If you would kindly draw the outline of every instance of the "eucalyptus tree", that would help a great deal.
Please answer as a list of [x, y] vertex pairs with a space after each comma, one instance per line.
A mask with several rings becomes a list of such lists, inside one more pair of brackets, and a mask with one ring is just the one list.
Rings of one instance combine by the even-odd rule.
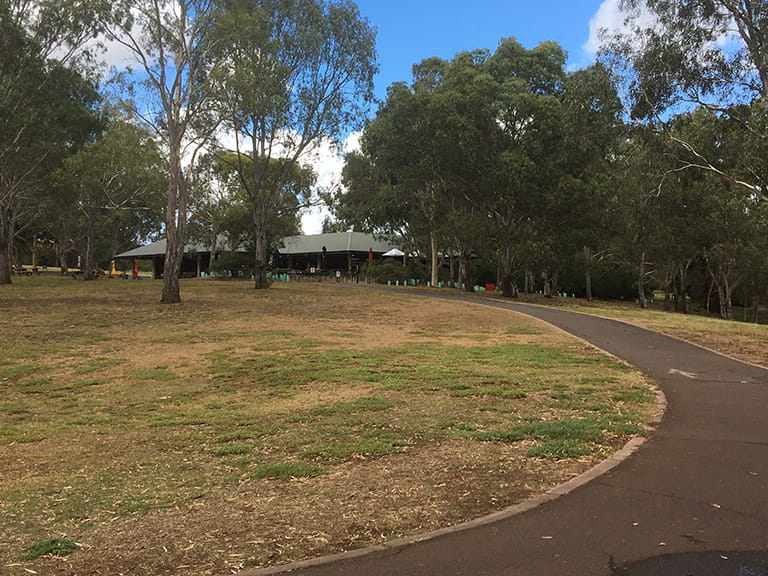
[[617, 237], [618, 251], [626, 264], [634, 270], [637, 292], [637, 301], [641, 308], [647, 308], [648, 304], [647, 296], [649, 284], [656, 273], [657, 250], [664, 250], [664, 214], [659, 208], [658, 181], [653, 177], [665, 168], [664, 157], [658, 145], [659, 141], [650, 133], [636, 128], [630, 131], [626, 140], [618, 151], [615, 164], [614, 185], [620, 193], [619, 201], [615, 203], [614, 216], [619, 224], [619, 233]]
[[583, 246], [586, 299], [592, 300], [592, 269], [596, 261], [609, 257], [612, 240], [618, 231], [612, 210], [618, 200], [611, 177], [619, 147], [626, 134], [626, 128], [621, 118], [622, 107], [614, 80], [609, 70], [599, 62], [587, 68], [569, 73], [564, 81], [562, 99], [564, 114], [564, 125], [562, 150], [565, 175], [560, 184], [564, 189], [560, 204], [558, 227], [569, 231], [561, 237], [564, 242], [563, 251], [569, 252], [565, 246]]
[[[362, 152], [348, 157], [344, 180], [350, 190], [339, 198], [338, 215], [357, 217], [356, 221], [406, 230], [410, 235], [427, 239], [432, 248], [433, 282], [436, 278], [438, 244], [459, 252], [462, 271], [469, 273], [471, 257], [484, 250], [498, 254], [500, 283], [506, 296], [514, 293], [515, 268], [525, 254], [536, 254], [538, 266], [544, 253], [556, 254], [559, 244], [571, 243], [574, 237], [565, 235], [566, 226], [589, 228], [597, 218], [585, 206], [600, 210], [599, 202], [589, 195], [602, 186], [600, 177], [620, 129], [618, 100], [607, 70], [600, 65], [568, 80], [564, 67], [565, 53], [559, 45], [548, 42], [528, 51], [512, 38], [502, 40], [494, 54], [486, 50], [464, 51], [449, 61], [431, 57], [415, 66], [412, 86], [400, 82], [390, 87], [387, 99], [361, 137]], [[551, 247], [547, 251], [526, 249], [534, 245]]]
[[[716, 292], [719, 312], [724, 319], [733, 319], [732, 301], [734, 292], [738, 286], [762, 267], [761, 258], [754, 257], [765, 244], [765, 217], [767, 206], [750, 190], [708, 172], [678, 171], [684, 187], [693, 191], [694, 197], [685, 208], [696, 213], [694, 224], [699, 233], [692, 241], [699, 249], [711, 286], [710, 292]], [[717, 159], [717, 164], [732, 173], [738, 171], [749, 151], [748, 144], [739, 139], [740, 126], [730, 119], [702, 109], [677, 117], [673, 126], [674, 132], [708, 157]], [[755, 291], [759, 291], [759, 286], [754, 286]]]
[[[86, 244], [82, 253], [84, 279], [92, 279], [96, 265], [95, 256], [97, 235], [108, 229], [117, 234], [121, 223], [129, 223], [137, 232], [143, 219], [153, 220], [160, 206], [167, 184], [162, 155], [151, 133], [127, 118], [116, 115], [110, 122], [105, 133], [95, 141], [87, 144], [76, 153], [64, 159], [59, 177], [65, 185], [69, 185], [74, 192], [73, 203], [68, 212], [78, 214], [83, 225], [82, 235]], [[130, 235], [135, 239], [136, 232]]]
[[362, 119], [368, 102], [372, 101], [373, 76], [376, 71], [375, 32], [353, 3], [345, 0], [328, 2], [324, 0], [222, 0], [223, 16], [216, 27], [217, 59], [228, 64], [213, 75], [217, 110], [233, 139], [237, 172], [252, 205], [253, 233], [255, 248], [254, 276], [256, 290], [269, 287], [267, 275], [269, 258], [268, 221], [283, 203], [285, 191], [303, 160], [321, 145], [338, 140]]
[[564, 68], [566, 56], [562, 46], [548, 41], [528, 51], [513, 38], [503, 39], [487, 64], [490, 73], [499, 87], [494, 118], [499, 128], [496, 138], [495, 168], [492, 172], [486, 188], [486, 202], [499, 248], [499, 278], [504, 296], [513, 296], [516, 291], [514, 280], [520, 245], [532, 241], [527, 235], [534, 231], [542, 235], [547, 233], [547, 222], [552, 214], [551, 209], [558, 200], [559, 184], [563, 174], [564, 107], [561, 100], [566, 73]]
[[[190, 183], [190, 215], [188, 231], [188, 237], [192, 240], [208, 247], [212, 255], [223, 249], [232, 251], [247, 242], [251, 234], [249, 201], [230, 165], [224, 161], [222, 152], [212, 151], [202, 155], [191, 176]], [[226, 247], [220, 244], [220, 240], [226, 240]]]
[[[661, 120], [668, 120], [670, 115], [701, 107], [740, 123], [744, 134], [760, 142], [759, 149], [765, 150], [766, 133], [762, 129], [764, 114], [756, 114], [750, 104], [766, 100], [768, 96], [768, 1], [760, 0], [621, 0], [620, 5], [626, 17], [625, 26], [619, 31], [605, 31], [602, 56], [624, 78], [632, 116], [641, 121], [651, 121], [686, 152], [686, 158], [677, 168], [705, 170], [719, 175], [765, 198], [765, 180], [750, 173], [735, 173], [724, 169], [715, 158], [710, 158], [690, 142], [671, 132]], [[766, 164], [766, 156], [762, 155], [750, 166], [754, 172]]]
[[480, 249], [487, 225], [483, 207], [480, 202], [482, 166], [488, 156], [481, 149], [488, 141], [488, 128], [493, 122], [489, 107], [493, 86], [490, 78], [478, 65], [487, 59], [487, 50], [460, 53], [451, 61], [431, 57], [413, 66], [413, 84], [398, 82], [389, 87], [387, 98], [361, 137], [361, 151], [348, 156], [343, 174], [347, 192], [337, 198], [336, 214], [351, 224], [398, 234], [415, 249], [430, 254], [431, 282], [437, 284], [440, 261], [439, 248], [460, 253], [460, 280], [471, 290], [470, 271], [471, 255]]
[[[263, 159], [258, 157], [255, 162], [251, 155], [219, 150], [212, 154], [211, 160], [216, 163], [217, 177], [226, 190], [225, 194], [219, 196], [221, 201], [217, 208], [218, 214], [214, 214], [214, 227], [230, 240], [230, 250], [247, 243], [251, 247], [255, 246], [252, 200], [243, 183], [252, 181], [255, 173], [262, 174], [267, 182], [271, 183], [270, 208], [266, 218], [264, 231], [267, 247], [266, 254], [273, 254], [285, 236], [297, 235], [300, 230], [300, 207], [306, 205], [316, 185], [316, 174], [311, 166], [291, 162], [284, 158]], [[268, 167], [261, 166], [261, 162], [268, 162]]]
[[138, 63], [140, 72], [131, 77], [126, 102], [132, 108], [131, 112], [152, 127], [166, 150], [168, 179], [164, 224], [167, 243], [163, 274], [161, 303], [180, 303], [179, 275], [184, 252], [189, 196], [189, 172], [203, 146], [209, 142], [217, 124], [207, 113], [210, 93], [209, 77], [221, 62], [212, 57], [216, 50], [216, 38], [212, 32], [220, 14], [218, 0], [120, 0], [114, 4], [123, 8], [119, 21], [108, 28], [110, 38], [130, 51]]
[[[426, 88], [412, 88], [402, 83], [397, 83], [388, 88], [388, 97], [375, 118], [367, 127], [361, 139], [362, 155], [356, 154], [347, 158], [344, 174], [348, 191], [340, 198], [341, 206], [358, 214], [358, 221], [371, 222], [374, 228], [399, 236], [414, 248], [428, 251], [431, 255], [431, 282], [437, 283], [439, 241], [446, 241], [444, 234], [445, 220], [442, 216], [447, 208], [445, 203], [448, 180], [445, 171], [441, 171], [440, 152], [446, 150], [444, 143], [450, 114], [438, 96]], [[430, 66], [438, 65], [437, 59], [432, 59]], [[448, 65], [442, 60], [439, 65]]]
[[103, 4], [98, 2], [63, 0], [56, 2], [37, 0], [0, 0], [0, 284], [11, 284], [11, 253], [16, 227], [25, 210], [25, 203], [42, 186], [47, 174], [55, 169], [61, 156], [89, 139], [99, 127], [93, 110], [99, 97], [90, 76], [88, 42], [100, 31], [98, 10]]

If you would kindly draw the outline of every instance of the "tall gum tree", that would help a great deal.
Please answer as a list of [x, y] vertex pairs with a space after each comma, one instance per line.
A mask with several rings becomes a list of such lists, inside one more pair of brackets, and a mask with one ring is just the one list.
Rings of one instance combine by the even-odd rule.
[[508, 297], [515, 294], [514, 277], [517, 256], [516, 250], [522, 244], [530, 241], [531, 222], [536, 221], [542, 223], [554, 202], [563, 169], [560, 160], [563, 154], [564, 113], [561, 98], [565, 76], [565, 52], [557, 43], [546, 42], [528, 51], [513, 39], [503, 40], [486, 65], [499, 88], [495, 106], [495, 117], [498, 128], [494, 138], [496, 149], [494, 167], [487, 182], [489, 212], [500, 250], [499, 277], [503, 294]]
[[361, 139], [362, 154], [355, 153], [347, 157], [344, 171], [345, 183], [348, 191], [337, 199], [339, 213], [347, 218], [350, 224], [363, 224], [362, 229], [395, 234], [414, 247], [429, 247], [431, 266], [431, 282], [437, 285], [438, 255], [438, 243], [445, 240], [441, 226], [445, 220], [439, 216], [444, 212], [447, 181], [440, 165], [439, 151], [447, 131], [441, 129], [448, 120], [448, 111], [430, 90], [423, 88], [412, 89], [401, 82], [389, 86], [387, 99], [375, 118], [367, 127]]
[[767, 150], [763, 105], [750, 106], [768, 100], [768, 2], [760, 0], [621, 0], [620, 5], [625, 17], [624, 26], [618, 31], [604, 30], [601, 58], [623, 78], [628, 105], [632, 116], [662, 133], [685, 151], [687, 159], [676, 168], [704, 170], [718, 175], [766, 199], [766, 181], [757, 175], [767, 162], [764, 154], [743, 169], [725, 169], [716, 157], [710, 157], [669, 129], [667, 121], [674, 114], [701, 107], [741, 124], [743, 132], [760, 141], [758, 149]]
[[218, 111], [232, 137], [242, 184], [252, 203], [255, 250], [254, 273], [256, 289], [268, 288], [269, 246], [268, 223], [277, 209], [282, 190], [291, 180], [303, 158], [325, 142], [338, 140], [361, 121], [372, 97], [373, 76], [376, 71], [375, 32], [366, 20], [361, 17], [355, 3], [345, 0], [329, 2], [323, 0], [223, 0], [224, 14], [216, 32], [220, 48], [217, 57], [228, 64], [216, 73], [214, 90]]
[[189, 172], [203, 146], [210, 141], [217, 124], [207, 115], [210, 92], [208, 82], [218, 63], [212, 56], [215, 51], [215, 40], [212, 34], [219, 12], [218, 2], [211, 0], [122, 0], [123, 18], [109, 28], [109, 37], [130, 50], [139, 65], [139, 74], [131, 79], [141, 86], [141, 90], [129, 91], [127, 104], [132, 106], [131, 112], [150, 125], [163, 143], [167, 157], [168, 183], [165, 213], [166, 248], [161, 303], [177, 303], [181, 301], [179, 278], [185, 245], [189, 203]]
[[157, 205], [158, 193], [162, 196], [167, 184], [163, 168], [163, 160], [151, 133], [125, 118], [116, 117], [112, 120], [106, 133], [96, 141], [88, 144], [76, 153], [64, 159], [62, 167], [58, 174], [60, 179], [71, 186], [75, 196], [71, 212], [78, 213], [84, 224], [83, 277], [87, 280], [95, 278], [97, 233], [108, 226], [116, 227], [119, 213], [126, 212], [151, 214]]
[[12, 246], [18, 221], [22, 216], [27, 202], [44, 181], [47, 174], [55, 170], [61, 157], [90, 138], [98, 127], [93, 109], [98, 99], [93, 83], [88, 78], [90, 54], [85, 45], [101, 30], [97, 23], [99, 2], [64, 0], [57, 2], [44, 2], [40, 0], [0, 0], [0, 284], [11, 284]]

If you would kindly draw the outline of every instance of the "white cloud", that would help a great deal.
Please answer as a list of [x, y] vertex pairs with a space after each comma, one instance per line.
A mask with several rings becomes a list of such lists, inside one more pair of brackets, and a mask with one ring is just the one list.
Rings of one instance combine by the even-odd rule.
[[[334, 146], [329, 142], [323, 142], [305, 161], [313, 167], [317, 176], [317, 188], [321, 190], [329, 190], [338, 189], [341, 185], [341, 175], [344, 164], [344, 154], [360, 149], [360, 132], [351, 132], [339, 148]], [[326, 206], [319, 206], [306, 211], [301, 218], [303, 234], [319, 234], [322, 230], [322, 223], [326, 216], [331, 216]]]
[[131, 68], [137, 68], [140, 64], [134, 52], [123, 44], [114, 40], [102, 40], [105, 52], [101, 55], [101, 59], [107, 69], [121, 71]]
[[655, 16], [648, 11], [644, 4], [637, 10], [630, 13], [621, 10], [620, 0], [604, 0], [589, 22], [589, 38], [583, 46], [583, 50], [594, 57], [602, 46], [604, 36], [610, 36], [618, 32], [625, 33], [630, 33], [630, 25], [627, 18], [631, 16], [632, 26], [639, 26], [643, 28], [653, 28], [658, 26]]
[[589, 22], [589, 38], [582, 48], [588, 53], [593, 56], [597, 54], [602, 42], [601, 37], [603, 31], [609, 31], [620, 30], [624, 25], [625, 15], [620, 9], [619, 4], [619, 0], [604, 0]]

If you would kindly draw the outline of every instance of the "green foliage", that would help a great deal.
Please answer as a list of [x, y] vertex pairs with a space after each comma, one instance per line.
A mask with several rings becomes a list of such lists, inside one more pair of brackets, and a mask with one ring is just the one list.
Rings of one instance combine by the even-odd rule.
[[[98, 131], [98, 116], [93, 112], [99, 98], [93, 81], [86, 76], [73, 56], [91, 35], [81, 33], [91, 25], [95, 31], [92, 9], [97, 2], [82, 2], [74, 18], [73, 2], [1, 3], [0, 12], [0, 50], [3, 56], [0, 62], [0, 284], [11, 284], [11, 253], [18, 216], [35, 214], [31, 201], [37, 192], [50, 190], [49, 175], [54, 172], [63, 157], [74, 151]], [[60, 59], [50, 57], [58, 47], [63, 50]]]
[[[602, 56], [624, 75], [633, 98], [633, 112], [636, 117], [655, 117], [660, 111], [675, 107], [682, 102], [707, 102], [725, 106], [736, 101], [751, 100], [756, 96], [766, 96], [768, 71], [763, 42], [767, 34], [764, 0], [749, 0], [734, 3], [727, 0], [664, 2], [653, 0], [625, 0], [623, 4], [628, 16], [628, 25], [606, 39]], [[739, 36], [738, 41], [725, 41], [735, 34]], [[642, 10], [650, 11], [650, 19]]]
[[52, 538], [37, 542], [29, 547], [25, 548], [25, 557], [28, 559], [34, 559], [45, 555], [62, 556], [66, 556], [75, 551], [78, 547], [77, 542], [71, 539], [63, 538]]
[[403, 265], [401, 261], [391, 260], [393, 261], [377, 262], [375, 261], [371, 264], [367, 264], [362, 267], [361, 275], [379, 283], [396, 282], [402, 283], [410, 280], [415, 277], [409, 267]]
[[[62, 238], [69, 234], [85, 238], [83, 244], [77, 247], [83, 259], [82, 267], [88, 280], [96, 267], [108, 268], [109, 260], [116, 252], [133, 246], [158, 229], [162, 216], [162, 206], [168, 185], [166, 163], [150, 131], [137, 124], [135, 120], [115, 111], [108, 111], [107, 129], [100, 137], [64, 160], [57, 174], [57, 196], [48, 199], [42, 229], [48, 229], [52, 238]], [[50, 209], [56, 209], [56, 214], [51, 213]]]
[[266, 288], [270, 242], [282, 237], [268, 226], [281, 215], [296, 215], [297, 208], [309, 206], [313, 180], [306, 185], [307, 169], [300, 166], [299, 158], [319, 145], [323, 139], [334, 140], [362, 119], [366, 105], [372, 100], [372, 82], [375, 71], [375, 33], [353, 3], [312, 0], [271, 0], [259, 3], [231, 2], [216, 24], [215, 33], [218, 42], [214, 58], [227, 64], [212, 74], [218, 89], [212, 91], [219, 115], [238, 140], [238, 150], [252, 149], [248, 160], [240, 157], [232, 164], [251, 203], [255, 254], [254, 276], [256, 288]]
[[237, 277], [242, 274], [246, 277], [250, 277], [253, 263], [252, 255], [248, 253], [238, 252], [223, 252], [213, 259], [210, 265], [210, 271], [222, 275], [229, 275]]
[[[601, 204], [596, 191], [607, 193], [607, 187], [596, 183], [614, 143], [620, 135], [620, 103], [608, 70], [599, 65], [568, 75], [565, 70], [565, 53], [559, 45], [547, 41], [529, 51], [513, 39], [503, 39], [494, 53], [483, 50], [460, 53], [451, 61], [432, 58], [415, 65], [413, 85], [398, 83], [390, 87], [386, 103], [365, 130], [362, 140], [362, 152], [348, 155], [343, 178], [348, 191], [337, 199], [337, 217], [362, 229], [407, 230], [409, 242], [431, 256], [431, 281], [437, 284], [439, 263], [434, 248], [459, 254], [459, 281], [471, 291], [476, 273], [483, 283], [494, 283], [500, 279], [505, 295], [511, 295], [515, 266], [543, 269], [560, 267], [559, 250], [572, 243], [599, 239]], [[570, 220], [573, 225], [565, 230], [562, 222]]]

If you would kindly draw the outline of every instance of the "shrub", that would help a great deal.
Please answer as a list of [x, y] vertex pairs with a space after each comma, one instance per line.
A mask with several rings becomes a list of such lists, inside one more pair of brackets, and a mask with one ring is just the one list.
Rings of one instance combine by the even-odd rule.
[[365, 267], [362, 271], [362, 275], [379, 283], [396, 282], [405, 282], [413, 278], [412, 272], [409, 267], [405, 266], [399, 261], [375, 262]]
[[250, 254], [241, 252], [224, 252], [210, 262], [210, 271], [222, 275], [230, 274], [233, 276], [237, 276], [241, 275], [250, 277], [252, 270], [253, 260]]

